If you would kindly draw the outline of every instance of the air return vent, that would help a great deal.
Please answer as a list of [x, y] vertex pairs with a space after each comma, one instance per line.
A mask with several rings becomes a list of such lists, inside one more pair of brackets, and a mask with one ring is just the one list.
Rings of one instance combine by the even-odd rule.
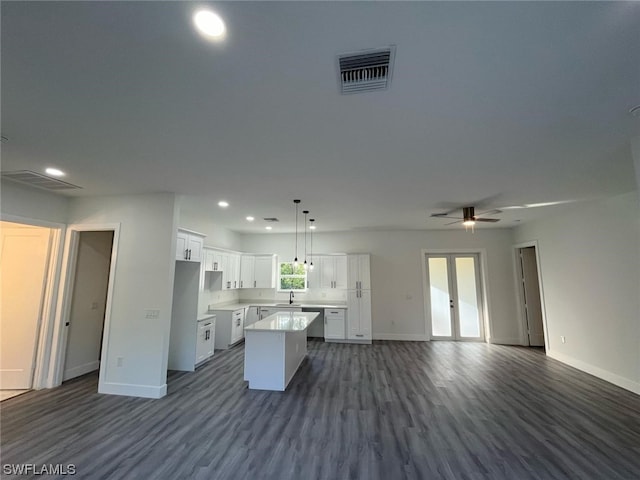
[[340, 78], [341, 94], [349, 94], [377, 90], [382, 90], [387, 89], [390, 83], [395, 52], [395, 45], [381, 49], [367, 50], [338, 56], [338, 63]]
[[24, 170], [18, 171], [2, 172], [2, 178], [13, 180], [25, 184], [54, 191], [74, 189], [80, 189], [81, 187], [47, 176], [32, 171]]

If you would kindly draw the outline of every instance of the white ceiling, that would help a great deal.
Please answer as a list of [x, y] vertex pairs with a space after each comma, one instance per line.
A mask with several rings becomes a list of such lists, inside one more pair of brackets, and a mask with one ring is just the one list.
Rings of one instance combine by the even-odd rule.
[[[293, 198], [301, 198], [322, 230], [443, 228], [446, 220], [428, 218], [430, 214], [465, 204], [489, 207], [596, 198], [635, 189], [629, 140], [640, 133], [640, 119], [627, 113], [640, 99], [640, 3], [630, 2], [368, 2], [229, 2], [210, 4], [225, 20], [229, 35], [220, 45], [205, 40], [192, 29], [191, 15], [201, 2], [53, 2], [2, 2], [2, 134], [10, 140], [2, 146], [2, 171], [28, 169], [38, 172], [51, 165], [69, 172], [65, 180], [84, 188], [69, 195], [118, 194], [169, 191], [198, 197], [187, 199], [185, 209], [210, 208], [213, 220], [234, 230], [264, 232], [264, 221], [246, 222], [244, 216], [281, 218], [276, 232], [293, 228]], [[342, 96], [338, 93], [336, 54], [393, 44], [397, 47], [392, 84], [388, 91]], [[508, 227], [562, 207], [504, 211], [495, 227]], [[222, 198], [232, 203], [224, 212], [215, 205]]]

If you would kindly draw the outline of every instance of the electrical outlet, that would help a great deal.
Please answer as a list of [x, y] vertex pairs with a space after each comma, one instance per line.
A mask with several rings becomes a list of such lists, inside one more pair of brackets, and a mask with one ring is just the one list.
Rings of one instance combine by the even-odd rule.
[[123, 359], [124, 361], [123, 357], [117, 357], [117, 367], [122, 367], [123, 365]]
[[91, 306], [91, 310], [97, 310], [98, 308], [98, 302], [92, 302]]
[[559, 337], [561, 338], [561, 341], [563, 344], [566, 343], [566, 337], [564, 336]]

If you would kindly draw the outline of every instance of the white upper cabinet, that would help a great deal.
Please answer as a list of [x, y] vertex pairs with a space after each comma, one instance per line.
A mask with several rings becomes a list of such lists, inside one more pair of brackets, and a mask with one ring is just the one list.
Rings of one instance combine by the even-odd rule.
[[240, 261], [240, 288], [254, 288], [255, 278], [255, 256], [253, 255], [242, 254]]
[[317, 258], [320, 267], [319, 278], [319, 287], [322, 288], [347, 289], [347, 255], [323, 255], [318, 257]]
[[205, 236], [196, 232], [188, 231], [190, 230], [179, 229], [177, 233], [176, 254], [176, 260], [196, 262], [201, 262], [202, 258], [202, 253]]
[[242, 254], [240, 266], [240, 288], [276, 288], [276, 282], [275, 275], [276, 273], [276, 256], [272, 254], [271, 255], [247, 254]]
[[276, 288], [276, 280], [277, 258], [275, 255], [255, 255], [254, 268], [254, 281], [253, 288]]
[[351, 290], [357, 289], [362, 290], [370, 290], [370, 254], [356, 254], [354, 255], [348, 255], [348, 289]]

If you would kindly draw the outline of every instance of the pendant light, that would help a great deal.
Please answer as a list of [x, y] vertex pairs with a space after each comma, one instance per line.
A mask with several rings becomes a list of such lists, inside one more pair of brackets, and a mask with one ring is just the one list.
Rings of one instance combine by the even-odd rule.
[[297, 227], [298, 211], [298, 205], [300, 204], [301, 200], [297, 199], [295, 200], [293, 200], [293, 201], [295, 205], [295, 255], [293, 264], [294, 268], [298, 266], [298, 258], [297, 254], [298, 244]]
[[306, 272], [308, 268], [307, 257], [307, 217], [309, 213], [309, 211], [304, 209], [303, 213], [305, 217], [304, 224], [304, 260], [303, 267], [304, 265], [304, 269]]
[[313, 247], [313, 231], [315, 228], [314, 223], [315, 219], [309, 219], [310, 225], [310, 249], [309, 260], [310, 258], [309, 270], [312, 271], [314, 270], [314, 266], [312, 257]]

